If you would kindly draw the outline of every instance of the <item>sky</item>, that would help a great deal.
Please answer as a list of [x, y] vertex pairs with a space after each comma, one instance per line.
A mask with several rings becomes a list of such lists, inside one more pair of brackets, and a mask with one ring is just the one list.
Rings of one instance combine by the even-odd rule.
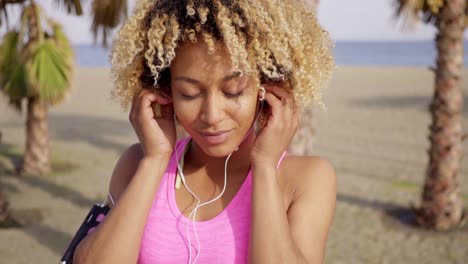
[[[318, 18], [323, 28], [327, 30], [335, 41], [395, 41], [418, 40], [432, 40], [435, 36], [435, 30], [433, 26], [422, 24], [422, 23], [415, 28], [403, 25], [402, 21], [394, 18], [394, 9], [391, 4], [396, 0], [362, 0], [358, 1], [340, 0], [321, 0], [318, 11]], [[91, 18], [90, 17], [90, 0], [86, 1], [85, 11], [85, 15], [81, 17], [67, 15], [55, 4], [55, 0], [37, 0], [47, 11], [50, 16], [63, 24], [66, 33], [74, 45], [83, 44], [91, 44], [93, 41], [90, 31]], [[135, 0], [129, 0], [131, 10], [133, 8]], [[465, 39], [468, 39], [468, 29], [465, 33]], [[4, 34], [4, 27], [2, 27], [1, 33]]]

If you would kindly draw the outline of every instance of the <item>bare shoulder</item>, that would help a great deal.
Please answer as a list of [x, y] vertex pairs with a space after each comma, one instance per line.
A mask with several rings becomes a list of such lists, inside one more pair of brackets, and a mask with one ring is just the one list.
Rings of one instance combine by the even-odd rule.
[[315, 156], [290, 156], [285, 160], [282, 177], [287, 178], [294, 191], [287, 212], [288, 221], [293, 239], [300, 250], [309, 263], [323, 263], [324, 255], [329, 231], [333, 220], [336, 203], [337, 186], [336, 173], [334, 168], [330, 162], [323, 158]]
[[[132, 178], [136, 171], [139, 163], [143, 156], [143, 151], [141, 147], [140, 143], [135, 143], [127, 148], [122, 154], [116, 164], [113, 171], [109, 185], [109, 193], [111, 194], [115, 201], [117, 201], [122, 192], [123, 192]], [[113, 204], [109, 201], [107, 202], [112, 208]]]
[[281, 182], [289, 187], [287, 188], [291, 190], [290, 202], [293, 203], [300, 196], [306, 192], [314, 191], [312, 189], [328, 186], [330, 191], [336, 191], [336, 172], [331, 162], [326, 159], [319, 156], [303, 156], [289, 155], [291, 156], [286, 156], [280, 167]]

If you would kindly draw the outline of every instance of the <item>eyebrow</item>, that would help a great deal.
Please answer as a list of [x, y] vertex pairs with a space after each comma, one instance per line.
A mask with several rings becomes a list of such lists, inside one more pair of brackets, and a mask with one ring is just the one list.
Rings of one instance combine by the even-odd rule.
[[[183, 76], [178, 76], [180, 77], [175, 77], [174, 80], [179, 81], [185, 81], [194, 84], [202, 84], [198, 80]], [[224, 77], [222, 80], [224, 82], [231, 80], [240, 76], [241, 76], [241, 72], [240, 71], [236, 71]]]

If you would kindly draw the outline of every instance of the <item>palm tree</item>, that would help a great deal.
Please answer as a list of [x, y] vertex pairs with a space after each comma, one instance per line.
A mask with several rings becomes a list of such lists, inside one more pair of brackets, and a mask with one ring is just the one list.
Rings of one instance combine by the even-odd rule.
[[[22, 99], [27, 98], [27, 116], [26, 125], [27, 133], [25, 154], [21, 170], [22, 173], [43, 174], [50, 173], [50, 166], [48, 156], [48, 141], [47, 108], [49, 104], [53, 105], [63, 100], [67, 93], [70, 85], [72, 50], [59, 25], [45, 16], [40, 7], [32, 1], [23, 7], [19, 30], [11, 30], [4, 37], [0, 47], [0, 85], [3, 91], [7, 96], [11, 105], [20, 111]], [[45, 24], [49, 29], [42, 28], [44, 24], [42, 20], [45, 20]]]
[[[48, 122], [47, 118], [48, 108], [61, 102], [69, 94], [71, 77], [73, 70], [73, 51], [59, 24], [48, 17], [39, 5], [33, 0], [0, 0], [0, 27], [6, 25], [8, 31], [0, 42], [0, 89], [8, 98], [11, 106], [19, 111], [22, 110], [22, 101], [25, 100], [27, 104], [26, 135], [26, 147], [22, 164], [18, 170], [20, 174], [30, 174], [35, 175], [48, 174], [51, 170], [49, 158], [48, 129]], [[110, 31], [122, 22], [127, 14], [127, 0], [93, 0], [92, 7], [93, 19], [92, 30], [96, 40], [98, 34], [102, 33], [103, 45], [107, 47], [107, 37]], [[83, 15], [81, 0], [55, 0], [56, 3], [64, 7], [68, 14]], [[7, 6], [19, 6], [21, 10], [21, 18], [16, 29], [10, 29], [8, 11]], [[6, 223], [9, 218], [8, 202], [0, 192], [0, 225]]]
[[461, 88], [461, 73], [463, 66], [463, 32], [467, 25], [468, 13], [467, 0], [397, 0], [397, 15], [406, 15], [413, 18], [421, 19], [425, 22], [434, 24], [439, 29], [436, 37], [437, 59], [435, 71], [435, 91], [429, 108], [431, 113], [432, 122], [429, 128], [430, 136], [429, 162], [426, 172], [426, 176], [422, 196], [422, 201], [419, 209], [412, 205], [417, 221], [421, 226], [437, 230], [446, 230], [459, 225], [464, 222], [465, 214], [463, 210], [462, 200], [459, 194], [459, 185], [460, 163], [462, 155], [462, 141], [463, 137], [461, 119], [463, 104], [463, 96]]
[[[8, 202], [5, 198], [3, 194], [1, 188], [0, 191], [0, 227], [2, 223], [6, 222], [9, 216], [8, 206], [9, 206]], [[2, 141], [2, 133], [0, 130], [0, 145]], [[1, 169], [0, 172], [1, 174]]]
[[[8, 6], [12, 5], [21, 7], [21, 18], [17, 29], [11, 29], [5, 35], [0, 45], [0, 88], [8, 98], [11, 105], [20, 112], [23, 99], [27, 101], [26, 137], [26, 146], [23, 161], [18, 173], [35, 175], [48, 174], [51, 170], [49, 158], [48, 121], [48, 107], [53, 106], [63, 101], [69, 95], [71, 79], [73, 70], [73, 51], [59, 24], [48, 17], [44, 11], [35, 0], [0, 0], [0, 26], [4, 20], [8, 28]], [[103, 37], [103, 43], [106, 47], [109, 31], [123, 21], [127, 11], [127, 0], [94, 0], [92, 4], [93, 18], [92, 30], [96, 39], [99, 32]], [[81, 0], [54, 0], [70, 14], [83, 15]]]

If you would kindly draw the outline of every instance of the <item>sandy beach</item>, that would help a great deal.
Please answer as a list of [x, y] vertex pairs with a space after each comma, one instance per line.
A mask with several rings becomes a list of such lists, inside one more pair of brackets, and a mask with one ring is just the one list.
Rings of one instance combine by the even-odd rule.
[[[428, 107], [433, 91], [433, 73], [425, 68], [364, 67], [339, 67], [323, 97], [328, 111], [315, 110], [313, 118], [316, 134], [313, 139], [313, 154], [329, 159], [336, 169], [338, 177], [338, 192], [336, 212], [327, 246], [326, 263], [465, 263], [468, 259], [468, 225], [458, 230], [441, 233], [430, 232], [410, 227], [394, 215], [404, 216], [406, 207], [412, 202], [418, 204], [427, 161], [429, 115]], [[49, 120], [51, 154], [55, 172], [48, 177], [16, 176], [10, 172], [23, 153], [25, 139], [24, 114], [20, 114], [8, 107], [5, 97], [0, 94], [0, 129], [3, 133], [3, 141], [0, 147], [0, 187], [9, 199], [13, 213], [26, 219], [26, 226], [21, 228], [0, 229], [0, 264], [57, 263], [92, 204], [104, 200], [112, 170], [122, 151], [137, 140], [128, 119], [128, 112], [123, 112], [118, 103], [110, 100], [111, 81], [108, 68], [78, 68], [75, 74], [71, 97], [59, 106], [50, 109]], [[463, 145], [464, 154], [460, 178], [464, 205], [468, 209], [468, 140]], [[468, 69], [463, 71], [465, 102], [463, 113], [463, 128], [468, 132]]]

